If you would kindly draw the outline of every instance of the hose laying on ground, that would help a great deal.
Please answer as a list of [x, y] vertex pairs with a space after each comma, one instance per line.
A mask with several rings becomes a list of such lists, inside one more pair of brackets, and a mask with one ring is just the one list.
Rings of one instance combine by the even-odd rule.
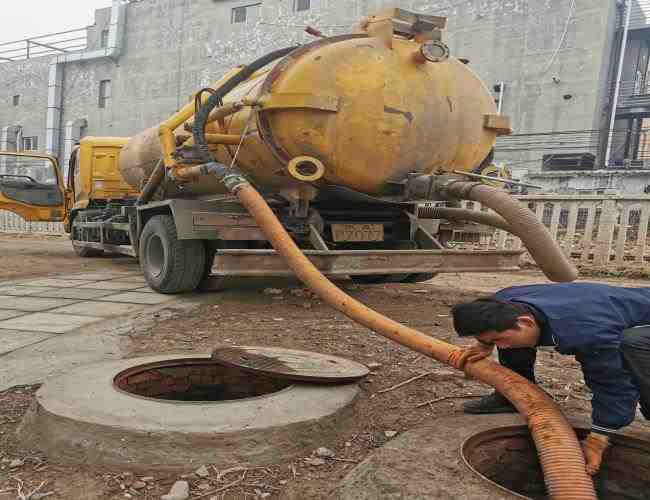
[[498, 213], [511, 227], [511, 232], [520, 238], [535, 261], [550, 280], [558, 282], [569, 282], [575, 280], [578, 276], [577, 270], [564, 254], [545, 227], [528, 208], [505, 192], [477, 182], [457, 181], [451, 181], [442, 188], [442, 192], [456, 198], [477, 201]]
[[[489, 360], [485, 359], [468, 365], [465, 370], [468, 375], [492, 386], [511, 401], [516, 408], [526, 419], [537, 448], [550, 498], [554, 500], [596, 499], [593, 483], [586, 471], [583, 453], [573, 430], [551, 398], [543, 391], [519, 375]], [[293, 241], [266, 202], [237, 169], [212, 163], [204, 166], [205, 171], [216, 175], [247, 209], [276, 251], [285, 258], [286, 262], [299, 279], [326, 303], [367, 328], [409, 348], [457, 368], [453, 358], [459, 354], [459, 348], [401, 324], [371, 309], [348, 295], [333, 284], [314, 266]]]
[[513, 228], [504, 218], [499, 215], [484, 212], [476, 210], [463, 209], [459, 208], [433, 207], [427, 207], [425, 215], [418, 214], [419, 218], [424, 219], [443, 219], [455, 221], [469, 221], [498, 228], [513, 234]]

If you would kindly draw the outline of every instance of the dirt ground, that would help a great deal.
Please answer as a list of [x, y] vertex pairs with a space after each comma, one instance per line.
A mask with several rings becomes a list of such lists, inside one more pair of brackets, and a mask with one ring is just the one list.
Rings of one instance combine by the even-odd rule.
[[[0, 500], [27, 497], [29, 492], [40, 487], [32, 499], [37, 500], [43, 492], [53, 499], [90, 500], [131, 498], [158, 499], [181, 477], [191, 483], [191, 499], [220, 499], [287, 498], [305, 500], [328, 499], [329, 488], [343, 477], [357, 463], [393, 437], [425, 422], [460, 413], [463, 401], [490, 391], [486, 386], [464, 378], [461, 374], [365, 330], [331, 309], [299, 286], [274, 294], [258, 289], [230, 291], [212, 294], [206, 302], [191, 312], [172, 306], [152, 326], [132, 328], [125, 339], [128, 356], [170, 352], [208, 352], [218, 345], [268, 345], [310, 350], [347, 357], [366, 364], [376, 364], [370, 376], [361, 383], [362, 393], [357, 409], [358, 417], [338, 442], [324, 442], [319, 445], [334, 450], [334, 458], [306, 462], [302, 456], [291, 463], [277, 463], [264, 468], [243, 470], [233, 463], [233, 469], [219, 471], [207, 465], [208, 477], [200, 477], [189, 470], [186, 476], [152, 470], [136, 476], [129, 472], [86, 467], [65, 467], [56, 464], [56, 457], [46, 457], [36, 451], [23, 449], [13, 436], [22, 415], [31, 403], [36, 387], [16, 387], [0, 394]], [[545, 281], [540, 272], [527, 271], [520, 273], [497, 274], [443, 275], [426, 284], [358, 286], [346, 281], [342, 285], [351, 295], [387, 315], [440, 339], [461, 344], [452, 332], [448, 306], [512, 285]], [[579, 365], [571, 358], [544, 350], [538, 358], [538, 382], [568, 411], [587, 415], [590, 395], [583, 383]], [[29, 260], [30, 273], [67, 272], [77, 269], [80, 259], [58, 247], [45, 257], [35, 250], [41, 245], [47, 246], [49, 241], [33, 244], [31, 240], [11, 239], [12, 248], [22, 248]], [[89, 266], [120, 266], [124, 259], [105, 259], [87, 261]], [[20, 276], [20, 255], [12, 259], [5, 277]], [[624, 279], [600, 280], [618, 284], [644, 286], [647, 281]], [[7, 238], [0, 236], [0, 251], [4, 265]], [[385, 390], [421, 374], [428, 374], [396, 389]]]
[[36, 276], [44, 276], [50, 274], [80, 273], [109, 268], [120, 269], [133, 263], [132, 259], [125, 257], [105, 257], [86, 259], [77, 257], [67, 236], [49, 235], [0, 233], [0, 281]]

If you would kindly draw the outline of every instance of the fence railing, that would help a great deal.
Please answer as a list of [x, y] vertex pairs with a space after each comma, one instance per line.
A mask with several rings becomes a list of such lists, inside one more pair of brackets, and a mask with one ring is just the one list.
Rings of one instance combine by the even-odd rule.
[[[626, 196], [572, 196], [550, 195], [528, 195], [517, 197], [541, 220], [564, 251], [574, 262], [598, 268], [623, 267], [650, 267], [650, 195]], [[491, 233], [485, 234], [472, 244], [482, 247], [500, 249], [521, 249], [522, 245], [519, 239], [503, 231], [496, 230]], [[475, 210], [485, 210], [477, 203], [463, 202], [463, 207]], [[458, 246], [464, 245], [462, 233], [457, 238]]]
[[0, 63], [4, 62], [17, 61], [41, 56], [56, 55], [84, 50], [87, 45], [87, 37], [86, 32], [87, 28], [83, 27], [78, 29], [38, 36], [16, 41], [6, 42], [0, 43]]
[[645, 75], [635, 80], [625, 81], [621, 81], [619, 93], [618, 108], [646, 106], [650, 105], [650, 79], [647, 79]]
[[[526, 204], [547, 227], [552, 236], [575, 262], [600, 268], [615, 267], [650, 267], [650, 195], [626, 196], [591, 196], [528, 195], [517, 197], [521, 202]], [[456, 234], [452, 243], [461, 248], [465, 246], [500, 249], [522, 249], [521, 240], [503, 231], [496, 230], [483, 233], [478, 240], [474, 236], [466, 239], [467, 233], [461, 231]], [[63, 234], [62, 223], [49, 223], [27, 222], [13, 213], [0, 210], [0, 232], [26, 232]], [[480, 204], [464, 201], [464, 209], [485, 210]]]

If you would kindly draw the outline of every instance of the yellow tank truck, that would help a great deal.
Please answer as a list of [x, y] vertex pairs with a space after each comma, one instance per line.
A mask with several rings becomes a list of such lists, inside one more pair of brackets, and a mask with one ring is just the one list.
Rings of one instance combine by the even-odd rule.
[[[237, 199], [204, 167], [208, 160], [239, 169], [261, 192], [292, 237], [319, 268], [329, 276], [351, 276], [360, 282], [420, 282], [440, 272], [517, 270], [519, 251], [450, 251], [443, 242], [456, 221], [473, 218], [458, 208], [438, 209], [454, 198], [440, 189], [442, 179], [469, 179], [459, 173], [481, 172], [490, 163], [496, 135], [511, 133], [508, 118], [498, 114], [490, 91], [464, 61], [451, 56], [441, 37], [446, 19], [389, 9], [362, 21], [353, 34], [330, 37], [319, 36], [315, 42], [273, 52], [248, 65], [234, 68], [209, 88], [199, 90], [189, 103], [162, 123], [130, 138], [84, 138], [72, 155], [66, 187], [53, 157], [0, 152], [0, 208], [11, 210], [30, 220], [64, 220], [76, 252], [85, 258], [106, 251], [137, 256], [149, 286], [163, 294], [195, 290], [210, 275], [212, 286], [250, 276], [290, 276], [290, 271]], [[34, 163], [40, 165], [39, 179], [29, 173], [35, 171]], [[480, 219], [497, 226], [503, 219]], [[424, 201], [434, 209], [418, 210]]]

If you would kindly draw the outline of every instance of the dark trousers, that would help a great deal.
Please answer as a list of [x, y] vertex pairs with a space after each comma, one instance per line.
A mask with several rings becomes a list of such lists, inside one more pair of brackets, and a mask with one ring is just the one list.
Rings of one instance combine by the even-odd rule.
[[[620, 348], [625, 364], [633, 375], [633, 379], [640, 391], [640, 403], [641, 411], [646, 419], [650, 419], [650, 326], [628, 329], [623, 332]], [[498, 349], [499, 363], [535, 383], [534, 367], [536, 358], [536, 348], [518, 348], [514, 349]]]
[[512, 349], [498, 349], [498, 357], [501, 365], [510, 369], [521, 375], [530, 381], [535, 383], [534, 367], [536, 359], [536, 348], [514, 348]]
[[629, 329], [624, 331], [620, 349], [628, 368], [632, 373], [635, 381], [640, 391], [640, 409], [645, 418], [650, 420], [650, 326]]

